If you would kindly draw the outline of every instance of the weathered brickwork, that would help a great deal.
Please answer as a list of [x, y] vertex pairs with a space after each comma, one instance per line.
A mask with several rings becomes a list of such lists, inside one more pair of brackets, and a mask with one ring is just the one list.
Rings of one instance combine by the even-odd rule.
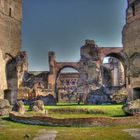
[[0, 98], [4, 98], [4, 89], [5, 91], [8, 87], [7, 82], [8, 81], [6, 72], [7, 62], [13, 61], [15, 58], [19, 53], [21, 46], [21, 31], [22, 13], [22, 0], [0, 0]]
[[0, 37], [1, 41], [0, 42], [0, 48], [1, 48], [4, 55], [7, 53], [8, 54], [12, 55], [14, 58], [20, 50], [21, 44], [21, 30], [22, 12], [22, 0], [0, 0], [0, 28], [1, 32], [0, 33]]
[[[122, 34], [122, 38], [123, 48], [99, 47], [96, 45], [95, 41], [91, 40], [86, 40], [84, 45], [80, 49], [81, 56], [79, 62], [57, 62], [55, 52], [49, 52], [49, 64], [50, 70], [47, 72], [42, 72], [38, 75], [28, 72], [28, 61], [27, 56], [25, 52], [20, 52], [21, 44], [21, 34], [22, 12], [22, 0], [0, 0], [0, 98], [7, 98], [12, 104], [16, 101], [19, 88], [20, 88], [20, 91], [26, 91], [26, 89], [21, 90], [23, 87], [31, 89], [33, 92], [33, 96], [44, 95], [53, 95], [57, 100], [59, 97], [59, 93], [57, 85], [57, 81], [60, 73], [63, 68], [69, 67], [75, 69], [79, 73], [79, 77], [77, 83], [77, 87], [76, 92], [82, 94], [82, 99], [86, 100], [87, 96], [91, 91], [100, 90], [104, 86], [126, 86], [128, 90], [129, 96], [131, 100], [135, 99], [140, 98], [140, 34], [140, 0], [128, 0], [128, 6], [126, 12], [126, 23], [123, 29]], [[120, 60], [123, 63], [114, 62], [113, 69], [111, 68], [111, 64], [103, 64], [103, 61], [106, 56], [114, 57]], [[118, 65], [114, 65], [115, 63]]]
[[[94, 40], [86, 40], [84, 45], [80, 48], [81, 57], [79, 61], [77, 62], [58, 62], [56, 61], [56, 57], [54, 52], [49, 52], [49, 60], [50, 72], [48, 76], [48, 82], [49, 88], [50, 86], [52, 90], [52, 94], [58, 101], [59, 95], [59, 90], [56, 85], [57, 85], [57, 80], [59, 76], [60, 72], [63, 68], [69, 67], [75, 69], [79, 74], [79, 79], [77, 85], [77, 89], [76, 87], [75, 93], [77, 93], [80, 99], [81, 97], [82, 101], [85, 101], [86, 99], [88, 94], [92, 91], [98, 90], [98, 89], [102, 88], [103, 85], [107, 85], [107, 87], [111, 81], [111, 83], [112, 86], [120, 86], [118, 78], [121, 78], [118, 76], [117, 78], [113, 76], [115, 75], [117, 71], [112, 74], [112, 81], [108, 80], [106, 78], [105, 73], [107, 76], [106, 72], [102, 72], [105, 70], [105, 66], [103, 65], [103, 61], [106, 56], [116, 57], [117, 58], [124, 64], [125, 61], [124, 60], [123, 48], [106, 48], [98, 47], [95, 42]], [[123, 85], [125, 85], [125, 79], [123, 76]], [[112, 69], [108, 68], [110, 72], [110, 70]], [[116, 68], [117, 70], [120, 68]], [[116, 82], [118, 79], [118, 83]], [[105, 79], [106, 80], [106, 84], [105, 81]], [[112, 83], [114, 82], [115, 84]]]
[[56, 82], [57, 84], [58, 94], [58, 98], [59, 102], [77, 102], [78, 97], [77, 90], [77, 89], [79, 78], [80, 77], [78, 72], [76, 73], [60, 73], [60, 74]]
[[127, 79], [127, 86], [130, 96], [130, 98], [132, 101], [134, 96], [135, 98], [135, 95], [132, 95], [136, 93], [137, 94], [137, 98], [140, 98], [140, 1], [138, 0], [128, 0], [128, 6], [126, 12], [126, 23], [123, 29], [122, 36], [123, 37], [122, 40], [124, 48], [124, 52], [126, 53], [128, 60], [127, 75], [126, 73]]
[[[103, 48], [97, 47], [97, 46], [93, 40], [86, 40], [84, 45], [82, 46], [80, 50], [81, 54], [81, 59], [77, 62], [57, 62], [56, 60], [55, 53], [53, 52], [49, 52], [49, 57], [50, 71], [38, 72], [25, 72], [23, 84], [24, 85], [20, 87], [18, 95], [18, 99], [33, 100], [38, 99], [36, 98], [40, 97], [45, 100], [49, 94], [53, 95], [58, 102], [78, 102], [78, 100], [86, 102], [86, 99], [88, 103], [93, 103], [99, 102], [97, 103], [109, 102], [108, 98], [106, 94], [112, 93], [113, 90], [109, 87], [120, 87], [125, 85], [124, 70], [122, 65], [119, 61], [119, 60], [112, 57], [110, 59], [110, 63], [106, 64], [104, 64], [102, 59], [109, 55], [109, 56], [113, 56], [112, 53], [116, 55], [118, 55], [122, 50], [122, 48], [114, 48], [116, 49], [110, 48]], [[77, 70], [77, 73], [61, 73], [62, 68], [63, 69], [67, 67], [69, 67], [74, 69]], [[91, 93], [96, 96], [91, 97], [88, 93]], [[105, 89], [103, 88], [106, 88], [110, 91], [104, 90]], [[24, 72], [27, 69], [23, 69]], [[103, 97], [102, 93], [104, 93]], [[100, 100], [100, 102], [98, 101], [96, 100]]]

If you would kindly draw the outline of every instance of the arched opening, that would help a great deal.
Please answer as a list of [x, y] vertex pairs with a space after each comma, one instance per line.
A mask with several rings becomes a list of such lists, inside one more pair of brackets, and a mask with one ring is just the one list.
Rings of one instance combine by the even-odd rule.
[[126, 71], [126, 66], [124, 58], [119, 54], [115, 53], [111, 53], [107, 55], [104, 59], [102, 66], [104, 67], [105, 71], [103, 75], [103, 81], [108, 83], [109, 84], [111, 85], [109, 86], [116, 87], [121, 87], [125, 86], [126, 82], [125, 78], [126, 76], [125, 77]]
[[140, 87], [135, 87], [137, 88], [133, 88], [133, 100], [140, 99]]
[[13, 104], [17, 101], [18, 84], [17, 70], [16, 65], [16, 60], [13, 58], [7, 62], [6, 67], [6, 72], [7, 86], [7, 90], [5, 90], [5, 99], [9, 100], [10, 103]]
[[135, 16], [136, 9], [134, 1], [131, 5], [132, 11], [132, 15]]
[[78, 70], [75, 68], [70, 66], [66, 66], [64, 67], [63, 67], [58, 71], [56, 79], [55, 90], [56, 98], [58, 102], [72, 103], [77, 101], [77, 97], [78, 95], [77, 90], [77, 86], [79, 78], [80, 77], [79, 74]]

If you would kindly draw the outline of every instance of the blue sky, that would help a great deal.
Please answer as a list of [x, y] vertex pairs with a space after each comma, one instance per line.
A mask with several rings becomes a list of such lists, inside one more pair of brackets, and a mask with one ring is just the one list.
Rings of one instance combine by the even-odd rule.
[[29, 70], [48, 70], [48, 51], [56, 51], [56, 57], [58, 61], [78, 61], [80, 58], [80, 48], [84, 43], [84, 39], [92, 39], [101, 47], [122, 47], [121, 38], [122, 38], [121, 33], [123, 26], [125, 23], [125, 13], [127, 2], [127, 0], [23, 0], [23, 13], [22, 36], [22, 50], [27, 51], [29, 59]]

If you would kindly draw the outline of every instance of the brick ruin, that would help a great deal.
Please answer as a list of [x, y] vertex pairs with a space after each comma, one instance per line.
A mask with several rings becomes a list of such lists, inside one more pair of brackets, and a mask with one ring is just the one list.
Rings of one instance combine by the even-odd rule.
[[19, 71], [18, 67], [19, 63], [18, 64], [18, 59], [20, 55], [21, 41], [21, 33], [22, 13], [22, 0], [0, 0], [0, 98], [8, 98], [11, 103], [15, 102], [17, 94], [18, 88], [19, 83], [20, 85], [20, 81], [18, 81]]
[[[123, 52], [122, 48], [106, 48], [98, 47], [95, 42], [96, 41], [90, 40], [86, 40], [84, 45], [82, 46], [80, 50], [81, 56], [80, 60], [77, 62], [57, 62], [55, 54], [55, 52], [49, 52], [49, 63], [50, 71], [38, 72], [28, 72], [26, 71], [23, 82], [22, 86], [19, 91], [18, 98], [19, 99], [23, 99], [23, 98], [27, 100], [36, 99], [40, 97], [40, 96], [46, 98], [47, 101], [47, 95], [52, 95], [57, 101], [62, 102], [76, 102], [80, 97], [81, 101], [86, 102], [86, 101], [91, 91], [95, 96], [96, 92], [94, 91], [98, 91], [97, 94], [100, 97], [105, 87], [110, 91], [102, 95], [106, 97], [102, 98], [102, 102], [107, 102], [107, 98], [105, 94], [109, 94], [113, 92], [111, 87], [116, 87], [117, 90], [123, 86], [125, 85], [124, 70], [123, 66], [119, 60], [120, 60], [121, 57], [123, 60]], [[61, 71], [65, 68], [71, 68], [75, 69], [78, 73], [61, 73]], [[103, 60], [106, 56], [110, 56], [110, 63], [105, 64], [104, 65]], [[112, 57], [116, 57], [117, 56], [118, 60]], [[123, 75], [122, 73], [123, 70]]]
[[74, 72], [76, 73], [70, 73], [66, 72], [68, 73], [60, 73], [58, 79], [57, 77], [56, 85], [57, 83], [58, 97], [58, 101], [61, 102], [77, 102], [78, 94], [76, 91], [78, 85], [78, 81], [80, 77], [79, 73], [77, 72], [78, 73]]
[[[125, 80], [123, 73], [122, 79], [123, 83], [122, 83], [118, 81], [122, 78], [119, 78], [119, 74], [120, 75], [119, 70], [123, 67], [119, 68], [118, 67], [120, 65], [120, 63], [116, 58], [117, 63], [117, 65], [114, 61], [113, 64], [103, 64], [103, 60], [106, 56], [117, 57], [115, 56], [120, 56], [121, 58], [122, 52], [122, 48], [102, 48], [97, 46], [93, 40], [86, 40], [85, 43], [85, 45], [81, 47], [80, 51], [81, 53], [81, 58], [77, 63], [76, 67], [75, 68], [72, 62], [71, 63], [72, 65], [63, 62], [62, 65], [61, 69], [67, 67], [71, 67], [75, 69], [79, 72], [79, 77], [76, 90], [75, 91], [80, 97], [84, 102], [86, 99], [88, 94], [92, 91], [94, 91], [100, 89], [103, 85], [107, 87], [112, 87], [116, 86], [117, 87], [125, 85]], [[55, 59], [55, 68], [52, 67], [52, 69], [58, 69], [56, 72], [60, 72], [59, 68], [60, 66], [57, 68], [57, 63]], [[57, 97], [57, 90], [55, 87], [55, 96]], [[52, 57], [54, 61], [54, 59], [56, 57]], [[113, 67], [116, 65], [117, 66], [117, 67]], [[114, 58], [111, 59], [115, 60]], [[55, 73], [54, 72], [54, 77], [55, 75]], [[56, 75], [57, 77], [58, 73]], [[59, 64], [60, 65], [60, 61]]]
[[[1, 28], [0, 37], [1, 41], [0, 42], [0, 76], [1, 74], [0, 83], [0, 98], [5, 98], [9, 100], [13, 104], [17, 99], [35, 99], [39, 96], [44, 99], [43, 97], [47, 97], [45, 100], [50, 103], [55, 101], [53, 99], [60, 100], [60, 92], [65, 91], [69, 88], [70, 92], [78, 95], [73, 98], [81, 98], [85, 102], [91, 102], [95, 97], [101, 101], [108, 100], [108, 91], [109, 94], [114, 92], [122, 87], [126, 87], [129, 96], [129, 100], [140, 98], [140, 67], [139, 63], [140, 55], [140, 1], [138, 0], [128, 0], [128, 7], [126, 11], [126, 23], [123, 29], [122, 34], [122, 38], [123, 48], [98, 47], [94, 40], [86, 40], [84, 45], [80, 48], [81, 57], [78, 62], [57, 62], [55, 52], [49, 52], [49, 71], [39, 72], [32, 72], [28, 71], [28, 60], [26, 52], [20, 52], [21, 44], [21, 34], [22, 12], [22, 0], [0, 0], [0, 30]], [[67, 78], [73, 74], [67, 73], [64, 79], [64, 75], [61, 70], [68, 67], [75, 69], [79, 73]], [[62, 83], [58, 84], [63, 77], [64, 82], [66, 79], [69, 83], [68, 88], [63, 88]], [[103, 62], [104, 58], [109, 56], [110, 58], [109, 63], [105, 64]], [[72, 88], [73, 84], [73, 79], [76, 81], [73, 90]]]
[[138, 0], [128, 0], [128, 6], [126, 12], [126, 23], [123, 29], [122, 35], [122, 39], [124, 50], [125, 54], [126, 52], [127, 59], [126, 61], [128, 62], [126, 76], [126, 83], [130, 99], [130, 100], [134, 100], [138, 98], [140, 98], [140, 61], [140, 1]]

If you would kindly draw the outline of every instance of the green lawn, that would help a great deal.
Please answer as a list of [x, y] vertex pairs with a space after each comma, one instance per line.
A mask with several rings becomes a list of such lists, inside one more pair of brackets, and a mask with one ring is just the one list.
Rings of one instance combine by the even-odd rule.
[[[58, 132], [56, 138], [56, 140], [96, 140], [134, 140], [136, 139], [132, 137], [127, 133], [122, 131], [125, 129], [132, 128], [140, 128], [140, 125], [135, 125], [137, 126], [131, 125], [111, 127], [71, 127], [50, 127], [44, 126], [28, 125], [17, 123], [5, 120], [3, 121], [4, 118], [3, 117], [0, 121], [0, 140], [33, 140], [34, 137], [37, 136], [39, 131], [44, 129], [48, 131], [50, 131], [54, 130]], [[29, 135], [29, 138], [27, 138], [23, 137], [27, 134]]]
[[[56, 106], [45, 106], [45, 109], [48, 110], [49, 114], [50, 117], [61, 118], [84, 118], [97, 116], [101, 116], [118, 117], [126, 117], [126, 116], [122, 110], [122, 105], [85, 105], [69, 104], [59, 104]], [[66, 113], [64, 112], [66, 111], [62, 112], [59, 113], [60, 108], [62, 110], [68, 110], [73, 109], [71, 110], [76, 110], [80, 109], [87, 110], [87, 113]], [[102, 113], [94, 113], [94, 111], [97, 112], [95, 111], [100, 112], [104, 112]], [[30, 114], [34, 114], [34, 115], [36, 114], [32, 112], [28, 112]], [[26, 106], [26, 109], [28, 109], [28, 106]], [[56, 110], [57, 112], [53, 111]]]
[[[29, 125], [17, 123], [9, 121], [6, 117], [1, 117], [0, 120], [0, 140], [33, 140], [34, 137], [37, 136], [39, 131], [42, 130], [52, 131], [53, 130], [57, 131], [57, 133], [56, 140], [135, 140], [135, 138], [131, 136], [126, 132], [123, 132], [124, 129], [133, 128], [139, 128], [140, 130], [140, 125], [127, 125], [121, 126], [95, 127], [53, 127], [43, 126]], [[122, 110], [121, 109], [122, 105], [88, 105], [90, 106], [85, 105], [81, 105], [77, 106], [73, 105], [60, 104], [57, 106], [45, 106], [46, 109], [49, 110], [50, 114], [51, 115], [55, 117], [61, 118], [70, 117], [93, 117], [97, 115], [93, 114], [75, 114], [69, 113], [71, 114], [62, 113], [58, 114], [53, 112], [53, 113], [50, 112], [54, 109], [66, 109], [73, 108], [71, 109], [80, 108], [90, 110], [96, 110], [96, 109], [105, 111], [107, 113], [103, 115], [106, 116], [114, 116], [118, 117], [120, 116], [124, 116], [124, 114]], [[29, 136], [29, 138], [24, 137], [27, 133]], [[97, 114], [98, 117], [102, 114]], [[26, 106], [26, 109], [28, 109], [28, 106]]]
[[[49, 110], [50, 114], [51, 117], [64, 118], [77, 118], [90, 117], [99, 116], [103, 116], [118, 117], [125, 116], [124, 112], [122, 110], [122, 105], [93, 105], [95, 106], [91, 105], [84, 105], [71, 106], [59, 105], [57, 106], [46, 106], [45, 108]], [[103, 113], [105, 114], [89, 114], [91, 113], [87, 114], [83, 113], [83, 115], [81, 112], [81, 114], [63, 113], [59, 114], [61, 113], [55, 113], [51, 111], [54, 109], [62, 109], [63, 107], [64, 111], [66, 109], [84, 109], [89, 110], [90, 113], [90, 110], [96, 111], [96, 110], [100, 112], [101, 111], [105, 112]]]

